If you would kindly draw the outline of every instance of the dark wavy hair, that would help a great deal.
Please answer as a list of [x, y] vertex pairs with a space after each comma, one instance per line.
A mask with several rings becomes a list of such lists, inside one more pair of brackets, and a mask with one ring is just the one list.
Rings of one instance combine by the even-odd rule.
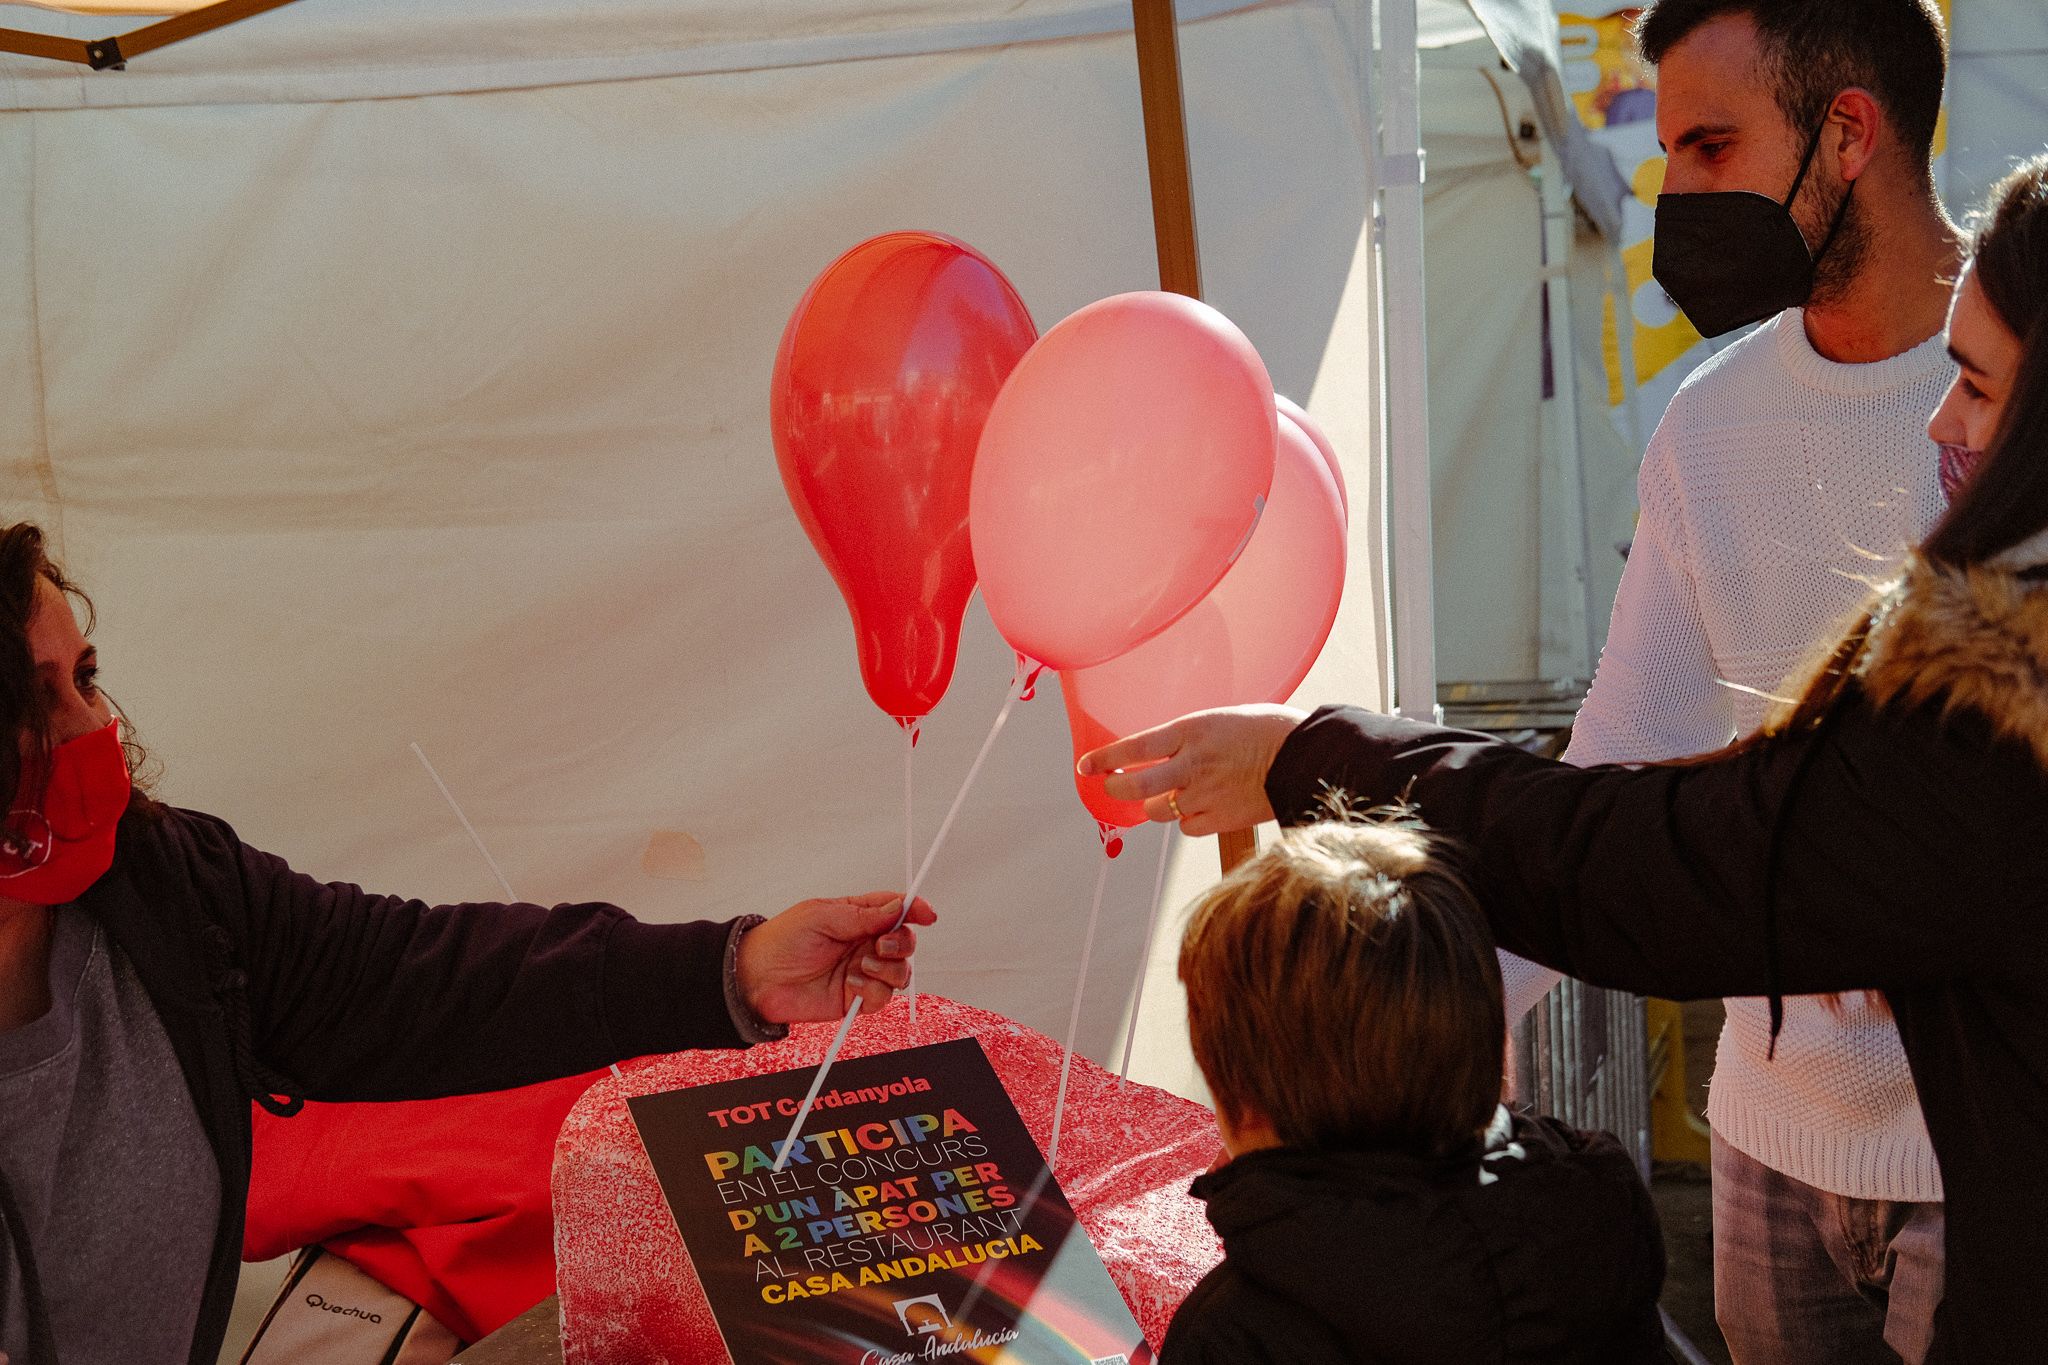
[[[50, 719], [29, 641], [29, 629], [37, 605], [38, 585], [46, 582], [75, 602], [87, 635], [93, 628], [96, 618], [91, 600], [48, 555], [43, 531], [31, 522], [0, 526], [0, 731], [17, 736], [15, 744], [0, 744], [0, 811], [11, 808], [21, 781], [24, 759], [46, 759], [51, 749]], [[139, 799], [146, 786], [147, 756], [133, 738], [132, 726], [123, 724], [124, 743]]]
[[2021, 358], [2003, 413], [1978, 470], [1959, 492], [1947, 513], [1923, 545], [1928, 558], [1954, 566], [1976, 564], [2016, 545], [2048, 526], [2048, 152], [2021, 164], [1995, 187], [1976, 231], [1973, 258], [1975, 277], [1993, 313], [2021, 343]]
[[1707, 22], [1731, 14], [1746, 14], [1755, 23], [1775, 101], [1791, 126], [1809, 135], [1821, 122], [1837, 94], [1856, 86], [1872, 92], [1899, 134], [1919, 173], [1925, 178], [1941, 109], [1948, 57], [1947, 35], [1935, 0], [1652, 0], [1634, 28], [1640, 51], [1652, 65], [1660, 64], [1673, 48]]

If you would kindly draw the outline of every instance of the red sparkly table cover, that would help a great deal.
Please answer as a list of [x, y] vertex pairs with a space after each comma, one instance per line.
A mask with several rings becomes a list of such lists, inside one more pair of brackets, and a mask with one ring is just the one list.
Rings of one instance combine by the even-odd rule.
[[[690, 1052], [643, 1060], [592, 1085], [571, 1111], [558, 1138], [553, 1173], [556, 1251], [566, 1365], [670, 1365], [730, 1361], [625, 1104], [627, 1097], [818, 1064], [834, 1025], [795, 1027], [787, 1040], [746, 1050]], [[1056, 1177], [1147, 1337], [1157, 1349], [1172, 1315], [1198, 1280], [1221, 1259], [1220, 1246], [1188, 1184], [1211, 1164], [1220, 1148], [1213, 1116], [1206, 1108], [1152, 1087], [1119, 1083], [1115, 1075], [1077, 1055], [1073, 1063]], [[1062, 1050], [1055, 1040], [998, 1015], [926, 994], [913, 1028], [903, 999], [854, 1023], [842, 1055], [853, 1058], [963, 1037], [977, 1038], [1042, 1152], [1049, 1144]]]

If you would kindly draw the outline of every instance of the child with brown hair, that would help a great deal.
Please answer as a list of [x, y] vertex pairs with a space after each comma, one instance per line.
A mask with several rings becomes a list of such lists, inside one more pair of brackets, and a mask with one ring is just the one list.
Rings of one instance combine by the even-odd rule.
[[1666, 1361], [1657, 1304], [1665, 1264], [1655, 1212], [1631, 1162], [1614, 1140], [1501, 1107], [1504, 1023], [1500, 972], [1483, 913], [1415, 828], [1329, 821], [1290, 831], [1197, 902], [1179, 954], [1194, 1054], [1213, 1093], [1229, 1163], [1194, 1183], [1224, 1244], [1225, 1258], [1182, 1305], [1163, 1346], [1163, 1365], [1215, 1362], [1628, 1365]]

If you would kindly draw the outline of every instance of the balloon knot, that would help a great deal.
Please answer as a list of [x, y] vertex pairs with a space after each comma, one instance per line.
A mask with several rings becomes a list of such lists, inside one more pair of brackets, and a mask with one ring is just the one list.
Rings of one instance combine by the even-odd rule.
[[914, 749], [918, 742], [921, 732], [921, 717], [909, 716], [892, 717], [907, 736], [910, 746]]
[[1019, 700], [1028, 701], [1035, 699], [1037, 681], [1047, 666], [1021, 654], [1016, 655], [1018, 671], [1024, 675], [1024, 683]]
[[1124, 844], [1119, 827], [1097, 820], [1098, 832], [1106, 857], [1112, 859], [1118, 858], [1123, 850]]

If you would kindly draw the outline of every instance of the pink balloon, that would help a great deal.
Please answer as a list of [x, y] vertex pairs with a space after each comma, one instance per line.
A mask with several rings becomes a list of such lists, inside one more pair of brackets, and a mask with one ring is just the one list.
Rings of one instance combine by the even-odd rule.
[[1290, 419], [1307, 435], [1323, 458], [1336, 485], [1340, 499], [1348, 518], [1348, 493], [1339, 458], [1332, 442], [1303, 407], [1284, 396], [1276, 395], [1276, 404], [1282, 417]]
[[1118, 656], [1167, 627], [1203, 598], [1243, 550], [1271, 485], [1277, 413], [1267, 372], [1250, 342], [1221, 313], [1193, 299], [1165, 293], [1132, 293], [1091, 303], [1052, 328], [1025, 354], [993, 404], [977, 451], [969, 499], [970, 534], [979, 585], [996, 626], [1016, 651], [1056, 669], [1082, 669]]
[[[1340, 488], [1310, 437], [1291, 423], [1281, 424], [1274, 477], [1266, 510], [1247, 548], [1207, 598], [1165, 631], [1109, 662], [1060, 675], [1076, 755], [1193, 711], [1228, 705], [1285, 701], [1305, 677], [1329, 636], [1342, 596], [1346, 569], [1347, 517]], [[1108, 798], [1100, 777], [1076, 778], [1081, 799], [1102, 823], [1129, 827], [1145, 820], [1141, 804]]]

